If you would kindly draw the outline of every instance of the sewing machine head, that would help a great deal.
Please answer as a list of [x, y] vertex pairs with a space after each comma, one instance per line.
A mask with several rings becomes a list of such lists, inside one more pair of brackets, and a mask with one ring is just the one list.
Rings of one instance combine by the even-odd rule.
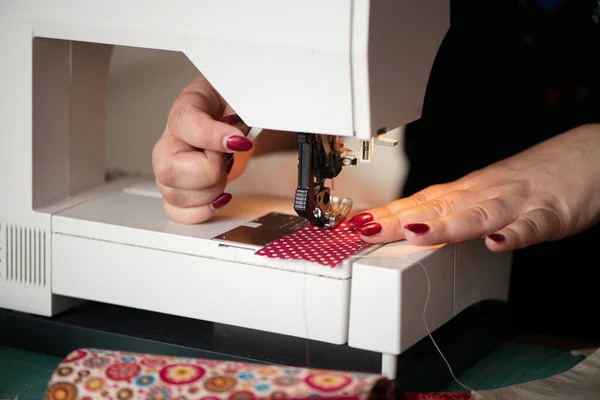
[[[286, 2], [236, 0], [180, 2], [153, 1], [149, 10], [147, 3], [91, 2], [88, 11], [65, 0], [51, 8], [35, 3], [27, 13], [30, 23], [27, 41], [20, 45], [32, 53], [33, 75], [33, 128], [34, 132], [33, 207], [38, 208], [64, 197], [65, 190], [71, 194], [104, 184], [102, 138], [106, 125], [102, 95], [112, 46], [129, 46], [182, 52], [210, 82], [249, 127], [298, 133], [298, 182], [293, 209], [313, 225], [334, 227], [352, 209], [352, 201], [331, 191], [326, 182], [338, 176], [343, 167], [372, 161], [374, 145], [396, 145], [382, 137], [385, 133], [419, 118], [430, 73], [437, 52], [449, 26], [449, 1], [394, 0], [362, 1], [351, 0]], [[3, 2], [3, 15], [10, 23], [26, 7], [22, 1]], [[46, 151], [71, 162], [70, 171], [62, 171], [52, 158], [36, 155]], [[58, 189], [48, 188], [48, 182], [63, 180], [64, 173], [70, 174], [70, 181]], [[70, 150], [61, 146], [61, 129], [73, 137]], [[343, 144], [347, 139], [356, 139], [360, 144], [350, 152]], [[4, 77], [10, 76], [12, 64], [1, 65]], [[65, 107], [70, 108], [69, 124], [57, 120], [64, 117]], [[27, 182], [21, 178], [9, 176], [6, 185], [13, 186], [12, 182]], [[50, 105], [44, 100], [54, 96], [56, 104]], [[85, 151], [95, 147], [94, 155]]]
[[[252, 5], [253, 27], [260, 26], [260, 30], [240, 28], [213, 42], [228, 42], [212, 54], [213, 46], [188, 48], [186, 54], [255, 133], [261, 131], [258, 127], [298, 133], [298, 185], [295, 193], [294, 208], [297, 214], [317, 226], [334, 227], [352, 210], [352, 200], [333, 194], [326, 181], [336, 178], [344, 167], [372, 162], [374, 145], [396, 146], [397, 141], [384, 139], [384, 134], [419, 118], [430, 72], [436, 55], [449, 24], [449, 5], [447, 0], [428, 2], [417, 0], [345, 1], [289, 4], [285, 2], [265, 5], [269, 11], [260, 11], [260, 2]], [[349, 138], [359, 140], [358, 148], [348, 149], [343, 142]], [[234, 26], [238, 23], [249, 28], [247, 20], [235, 21]]]

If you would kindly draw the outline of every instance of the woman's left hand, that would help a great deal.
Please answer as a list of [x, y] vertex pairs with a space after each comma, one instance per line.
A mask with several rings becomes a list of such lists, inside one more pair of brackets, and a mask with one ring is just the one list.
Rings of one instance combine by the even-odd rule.
[[548, 140], [512, 157], [470, 174], [454, 182], [432, 186], [411, 196], [354, 216], [350, 221], [366, 243], [387, 243], [405, 239], [414, 245], [425, 246], [447, 243], [455, 243], [484, 238], [489, 249], [498, 252], [515, 250], [545, 241], [558, 240], [585, 230], [600, 221], [600, 124], [581, 126]]

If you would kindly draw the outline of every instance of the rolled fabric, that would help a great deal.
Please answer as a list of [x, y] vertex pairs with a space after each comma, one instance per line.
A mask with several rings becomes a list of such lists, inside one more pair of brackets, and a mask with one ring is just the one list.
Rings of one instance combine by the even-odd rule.
[[247, 400], [270, 399], [277, 400], [318, 398], [348, 400], [386, 400], [395, 398], [391, 382], [381, 375], [303, 368], [193, 358], [189, 358], [93, 349], [78, 349], [69, 354], [57, 367], [48, 383], [44, 400], [93, 400], [97, 399], [118, 400], [140, 399], [145, 400]]

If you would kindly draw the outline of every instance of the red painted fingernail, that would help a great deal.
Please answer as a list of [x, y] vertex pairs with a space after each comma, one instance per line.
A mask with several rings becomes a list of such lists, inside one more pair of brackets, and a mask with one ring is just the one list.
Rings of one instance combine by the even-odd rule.
[[421, 223], [411, 223], [413, 224], [408, 224], [404, 226], [404, 228], [416, 234], [424, 234], [428, 232], [429, 230], [429, 226], [425, 224]]
[[373, 236], [378, 234], [382, 231], [382, 227], [379, 223], [373, 222], [372, 222], [357, 228], [357, 230], [361, 235], [368, 236]]
[[226, 141], [226, 147], [230, 150], [235, 151], [239, 151], [244, 152], [250, 150], [253, 146], [252, 142], [243, 136], [234, 135], [229, 137]]
[[222, 195], [218, 197], [215, 201], [213, 201], [212, 205], [214, 209], [219, 209], [223, 207], [231, 201], [232, 197], [232, 195], [228, 193], [223, 193]]
[[351, 218], [348, 223], [351, 227], [355, 229], [368, 223], [373, 221], [373, 217], [374, 216], [369, 213], [360, 213]]
[[500, 243], [504, 241], [505, 240], [505, 236], [501, 234], [497, 233], [492, 234], [488, 235], [489, 238], [494, 241], [498, 243]]

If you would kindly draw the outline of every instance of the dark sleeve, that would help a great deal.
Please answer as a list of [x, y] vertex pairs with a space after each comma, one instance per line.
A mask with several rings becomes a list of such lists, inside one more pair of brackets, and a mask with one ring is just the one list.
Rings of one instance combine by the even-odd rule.
[[587, 71], [588, 78], [590, 82], [589, 87], [589, 103], [586, 111], [589, 122], [596, 123], [600, 123], [600, 2], [596, 1], [597, 2], [592, 1], [593, 7], [593, 11], [591, 17], [592, 22], [589, 35], [590, 39], [587, 51], [590, 57], [588, 70]]
[[530, 2], [511, 1], [489, 2], [463, 0], [452, 2], [451, 27], [438, 53], [430, 77], [421, 119], [407, 126], [405, 131], [404, 150], [409, 163], [409, 172], [402, 196], [410, 195], [433, 184], [448, 182], [515, 154], [542, 141], [582, 124], [600, 121], [600, 25], [594, 15], [600, 16], [597, 0], [564, 0], [551, 11], [542, 12]]

